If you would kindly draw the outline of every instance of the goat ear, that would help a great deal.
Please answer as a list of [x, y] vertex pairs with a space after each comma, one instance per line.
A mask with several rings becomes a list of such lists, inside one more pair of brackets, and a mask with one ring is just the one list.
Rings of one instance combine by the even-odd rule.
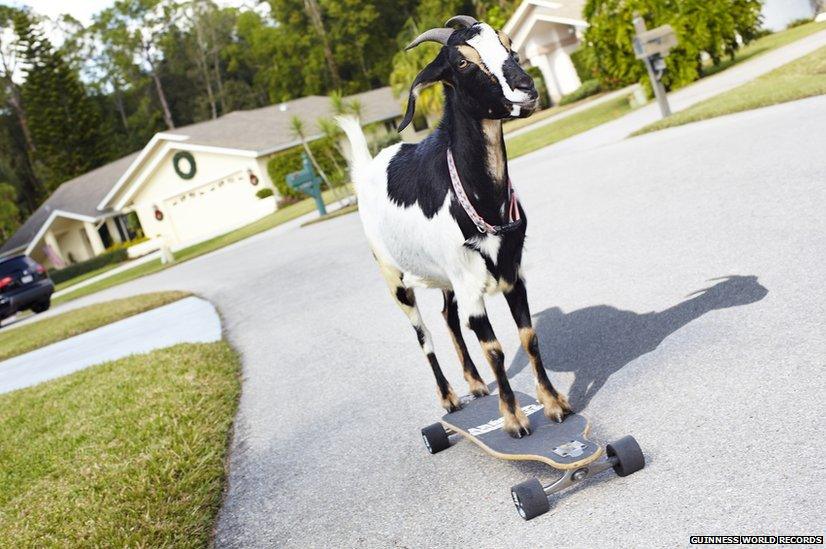
[[447, 57], [443, 48], [434, 60], [429, 64], [417, 75], [410, 89], [407, 107], [405, 115], [397, 130], [401, 131], [410, 124], [414, 116], [416, 100], [422, 90], [446, 78], [448, 66]]

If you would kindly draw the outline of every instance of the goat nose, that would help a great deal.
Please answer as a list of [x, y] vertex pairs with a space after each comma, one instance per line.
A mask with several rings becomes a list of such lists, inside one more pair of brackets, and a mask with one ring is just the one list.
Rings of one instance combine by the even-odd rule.
[[521, 91], [528, 92], [532, 91], [534, 88], [534, 83], [532, 78], [526, 73], [522, 73], [515, 79], [514, 84], [514, 88]]

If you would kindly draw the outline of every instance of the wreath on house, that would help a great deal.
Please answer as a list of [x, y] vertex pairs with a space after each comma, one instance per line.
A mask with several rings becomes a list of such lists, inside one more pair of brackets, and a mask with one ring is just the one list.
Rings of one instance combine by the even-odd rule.
[[[193, 155], [187, 151], [178, 151], [173, 157], [173, 167], [178, 176], [186, 180], [193, 178], [196, 173], [196, 164]], [[187, 165], [182, 167], [183, 162]]]

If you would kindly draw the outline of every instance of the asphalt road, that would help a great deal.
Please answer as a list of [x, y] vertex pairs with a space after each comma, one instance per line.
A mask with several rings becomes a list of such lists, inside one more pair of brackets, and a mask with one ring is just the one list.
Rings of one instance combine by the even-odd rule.
[[[826, 279], [826, 96], [672, 129], [561, 157], [542, 150], [512, 162], [511, 172], [529, 217], [526, 269], [530, 299], [545, 358], [555, 384], [569, 391], [574, 405], [592, 418], [594, 439], [608, 441], [630, 433], [639, 440], [649, 462], [645, 470], [624, 479], [607, 473], [553, 500], [551, 512], [526, 524], [515, 514], [508, 487], [533, 475], [548, 482], [555, 474], [543, 466], [496, 461], [466, 441], [434, 457], [425, 453], [418, 430], [439, 416], [432, 377], [405, 317], [396, 309], [371, 258], [355, 215], [259, 238], [79, 301], [72, 306], [145, 291], [189, 288], [217, 304], [230, 342], [243, 354], [244, 386], [232, 446], [228, 496], [217, 527], [216, 544], [221, 547], [596, 547], [670, 547], [687, 545], [690, 534], [823, 534], [826, 503], [825, 447]], [[489, 314], [505, 349], [514, 388], [531, 392], [533, 384], [503, 298], [490, 299]], [[420, 304], [447, 373], [456, 388], [465, 386], [441, 317], [439, 292], [419, 292]], [[491, 377], [474, 343], [469, 345], [488, 382]]]

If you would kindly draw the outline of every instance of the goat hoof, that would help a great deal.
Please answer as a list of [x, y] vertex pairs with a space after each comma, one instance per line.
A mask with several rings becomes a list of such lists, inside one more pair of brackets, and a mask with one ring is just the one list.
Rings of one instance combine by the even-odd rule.
[[448, 413], [452, 413], [457, 411], [461, 409], [462, 405], [460, 400], [453, 391], [452, 388], [447, 395], [441, 397], [441, 402], [442, 406]]
[[504, 424], [503, 429], [511, 436], [515, 438], [520, 438], [531, 434], [530, 425], [530, 421], [520, 408], [516, 408], [516, 413], [512, 414], [506, 414], [504, 417]]
[[572, 414], [572, 409], [565, 396], [560, 393], [554, 396], [540, 389], [537, 393], [538, 399], [544, 408], [544, 414], [548, 419], [557, 423], [562, 423], [567, 415]]
[[475, 380], [469, 383], [470, 393], [475, 397], [481, 397], [486, 396], [490, 394], [488, 387], [481, 381]]
[[520, 439], [531, 434], [530, 428], [526, 427], [520, 426], [512, 431], [508, 431], [509, 435], [514, 438]]

